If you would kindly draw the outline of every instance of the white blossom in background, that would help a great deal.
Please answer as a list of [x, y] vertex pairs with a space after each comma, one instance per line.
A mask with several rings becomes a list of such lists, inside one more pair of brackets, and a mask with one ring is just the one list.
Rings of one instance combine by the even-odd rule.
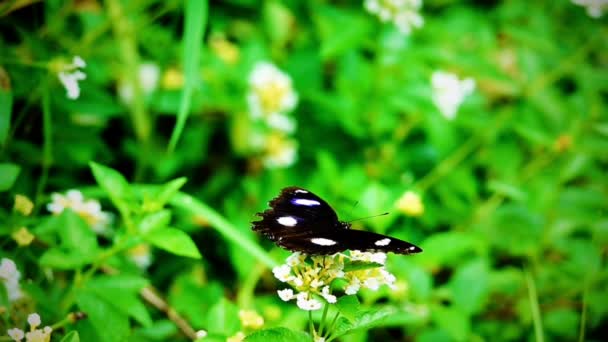
[[0, 281], [4, 286], [6, 290], [8, 297], [9, 301], [12, 302], [22, 297], [23, 295], [21, 291], [19, 282], [21, 275], [19, 271], [17, 270], [16, 265], [13, 260], [6, 258], [2, 258], [0, 265]]
[[130, 260], [141, 270], [145, 270], [151, 265], [153, 261], [153, 257], [151, 251], [150, 244], [142, 243], [132, 248], [127, 251], [127, 255]]
[[80, 92], [79, 81], [86, 79], [86, 75], [81, 69], [85, 68], [86, 64], [84, 60], [79, 56], [74, 56], [71, 64], [67, 64], [63, 66], [62, 70], [58, 72], [58, 78], [65, 88], [67, 93], [66, 95], [68, 98], [73, 100], [79, 98]]
[[475, 81], [470, 78], [459, 80], [456, 75], [442, 71], [437, 71], [432, 74], [431, 81], [433, 93], [432, 94], [432, 100], [444, 117], [449, 120], [454, 119], [459, 107], [466, 97], [472, 93], [475, 87]]
[[364, 0], [364, 6], [367, 11], [375, 15], [383, 22], [392, 22], [402, 34], [409, 35], [413, 29], [422, 27], [424, 23], [424, 19], [419, 13], [422, 6], [422, 0]]
[[296, 107], [298, 100], [298, 95], [293, 89], [291, 77], [280, 70], [274, 65], [268, 62], [257, 62], [249, 76], [249, 90], [247, 95], [247, 99], [250, 115], [255, 119], [261, 118], [266, 120], [270, 125], [274, 124], [278, 126], [274, 128], [282, 129], [289, 133], [293, 131], [295, 123], [286, 123], [287, 119], [279, 117], [290, 112]]
[[281, 134], [270, 134], [265, 141], [265, 146], [262, 161], [265, 167], [271, 169], [288, 167], [294, 164], [297, 159], [297, 142]]
[[[157, 64], [150, 62], [139, 64], [137, 79], [143, 96], [151, 94], [158, 88], [161, 72], [159, 67]], [[134, 85], [126, 80], [123, 80], [118, 81], [117, 90], [119, 97], [124, 104], [132, 104], [135, 92], [133, 87]]]
[[[337, 297], [332, 294], [331, 283], [338, 278], [347, 281], [344, 289], [346, 294], [350, 295], [355, 294], [362, 288], [376, 290], [383, 284], [393, 288], [396, 278], [385, 269], [386, 254], [378, 253], [351, 251], [349, 255], [341, 253], [326, 256], [318, 255], [310, 256], [296, 252], [288, 257], [285, 264], [275, 267], [272, 272], [279, 281], [289, 284], [294, 289], [288, 288], [276, 291], [282, 301], [289, 301], [295, 299], [297, 305], [300, 309], [308, 311], [319, 310], [322, 306], [322, 300], [328, 303], [337, 303]], [[345, 271], [345, 266], [354, 261], [377, 264], [377, 267], [361, 268]]]
[[112, 217], [109, 213], [102, 211], [100, 203], [96, 200], [85, 200], [83, 194], [77, 190], [68, 190], [65, 195], [54, 193], [51, 196], [52, 202], [47, 205], [47, 210], [56, 215], [61, 213], [68, 208], [72, 210], [86, 221], [96, 233], [103, 233], [111, 221]]
[[588, 15], [593, 18], [598, 18], [602, 17], [605, 10], [608, 9], [608, 0], [570, 0], [573, 4], [585, 7]]
[[41, 319], [38, 313], [33, 313], [28, 316], [27, 320], [30, 327], [30, 332], [25, 332], [18, 328], [12, 328], [7, 331], [8, 336], [14, 341], [21, 342], [25, 336], [25, 342], [50, 342], [51, 336], [53, 330], [50, 326], [46, 326], [41, 329], [37, 329], [41, 324]]

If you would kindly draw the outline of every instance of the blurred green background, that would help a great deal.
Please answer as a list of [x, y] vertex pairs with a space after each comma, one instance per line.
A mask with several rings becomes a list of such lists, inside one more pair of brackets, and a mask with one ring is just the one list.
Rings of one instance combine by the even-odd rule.
[[[296, 185], [309, 189], [330, 202], [343, 221], [390, 211], [390, 215], [356, 222], [353, 226], [401, 238], [421, 246], [425, 252], [414, 256], [390, 255], [386, 267], [397, 276], [397, 291], [386, 288], [361, 295], [362, 306], [395, 308], [393, 316], [341, 338], [346, 341], [602, 341], [608, 332], [608, 152], [608, 29], [606, 18], [589, 16], [585, 8], [568, 1], [425, 1], [419, 9], [409, 0], [406, 19], [398, 19], [399, 10], [374, 13], [375, 4], [388, 8], [390, 1], [267, 0], [193, 1], [0, 1], [0, 166], [2, 215], [1, 232], [2, 256], [16, 260], [27, 298], [20, 307], [4, 306], [2, 328], [13, 327], [35, 309], [49, 325], [62, 319], [68, 312], [96, 306], [95, 299], [66, 299], [84, 271], [101, 274], [106, 263], [121, 269], [127, 279], [110, 286], [141, 311], [110, 306], [85, 320], [56, 330], [54, 340], [75, 329], [84, 340], [178, 340], [183, 337], [175, 322], [136, 295], [145, 284], [151, 285], [195, 330], [206, 329], [211, 341], [253, 331], [238, 316], [239, 309], [253, 309], [264, 318], [264, 328], [282, 326], [305, 331], [307, 315], [291, 303], [282, 303], [276, 296], [277, 283], [267, 267], [289, 255], [251, 232], [250, 222], [284, 186]], [[130, 214], [125, 216], [115, 195], [117, 183], [103, 183], [104, 176], [90, 172], [90, 161], [114, 168], [133, 184], [160, 184], [186, 176], [181, 192], [205, 207], [194, 214], [178, 199], [172, 201], [170, 225], [190, 235], [203, 258], [199, 260], [177, 256], [152, 246], [144, 251], [152, 261], [146, 268], [128, 267], [113, 259], [92, 259], [79, 265], [40, 264], [40, 258], [62, 239], [44, 238], [51, 230], [59, 234], [71, 221], [55, 224], [46, 208], [52, 193], [80, 189], [114, 215], [109, 235], [97, 237], [100, 250], [112, 250], [121, 236], [130, 236], [128, 217], [143, 218], [151, 206], [163, 207], [167, 203], [138, 192], [141, 185], [129, 185], [140, 201], [123, 198]], [[35, 205], [32, 215], [20, 215], [13, 210], [15, 194], [26, 195]], [[76, 69], [87, 75], [76, 82], [80, 94], [71, 99], [58, 73], [67, 73], [73, 91]], [[442, 95], [432, 75], [439, 70], [455, 76]], [[14, 233], [24, 226], [36, 237], [33, 243], [20, 244]], [[451, 102], [455, 112], [451, 116], [440, 109], [439, 102]], [[458, 80], [468, 80], [475, 85], [465, 92]], [[80, 56], [87, 66], [77, 67], [73, 56]], [[263, 61], [268, 69], [254, 76]], [[413, 24], [408, 33], [398, 22]]]

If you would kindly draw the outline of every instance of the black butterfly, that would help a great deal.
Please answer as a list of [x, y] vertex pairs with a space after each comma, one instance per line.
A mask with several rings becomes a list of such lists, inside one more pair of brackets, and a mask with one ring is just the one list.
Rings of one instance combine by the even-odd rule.
[[259, 232], [283, 248], [308, 254], [321, 255], [332, 254], [346, 250], [389, 252], [400, 254], [409, 254], [421, 252], [422, 249], [410, 243], [384, 235], [365, 231], [350, 229], [351, 225], [347, 222], [339, 221], [336, 212], [321, 198], [309, 191], [298, 187], [287, 187], [282, 190], [279, 196], [269, 202], [270, 208], [261, 213], [256, 213], [263, 218], [258, 221], [252, 222], [254, 231]]

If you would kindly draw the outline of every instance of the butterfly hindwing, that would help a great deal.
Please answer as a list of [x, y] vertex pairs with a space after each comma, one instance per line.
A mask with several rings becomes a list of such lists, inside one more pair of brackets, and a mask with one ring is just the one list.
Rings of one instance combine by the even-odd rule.
[[401, 254], [409, 254], [421, 252], [420, 248], [408, 242], [384, 235], [366, 231], [349, 229], [351, 224], [340, 221], [335, 212], [328, 203], [308, 190], [296, 187], [287, 187], [282, 190], [280, 194], [269, 203], [270, 208], [263, 212], [257, 214], [263, 219], [253, 222], [253, 230], [259, 232], [283, 248], [308, 254], [332, 254], [346, 250], [389, 252]]

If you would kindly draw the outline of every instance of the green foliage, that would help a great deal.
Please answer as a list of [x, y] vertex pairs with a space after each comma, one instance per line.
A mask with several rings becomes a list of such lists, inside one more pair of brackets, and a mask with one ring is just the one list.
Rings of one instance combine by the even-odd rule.
[[[605, 18], [593, 18], [571, 1], [424, 1], [422, 8], [409, 13], [409, 21], [419, 12], [425, 23], [406, 32], [391, 19], [383, 21], [360, 1], [231, 0], [227, 1], [0, 1], [0, 258], [14, 261], [19, 276], [3, 268], [19, 285], [19, 294], [8, 279], [0, 278], [0, 341], [11, 327], [28, 330], [27, 315], [38, 312], [43, 326], [53, 326], [52, 341], [227, 341], [310, 341], [314, 332], [339, 341], [391, 340], [434, 341], [600, 341], [608, 314], [608, 209], [607, 27]], [[348, 296], [332, 288], [339, 301], [310, 314], [278, 298], [276, 290], [285, 288], [269, 272], [289, 254], [251, 232], [251, 223], [283, 186], [303, 186], [322, 196], [355, 229], [365, 229], [411, 241], [425, 251], [413, 256], [389, 255], [385, 268], [396, 276], [395, 286]], [[453, 115], [441, 110], [438, 87], [432, 80], [440, 69], [456, 76], [462, 87], [446, 91], [457, 104]], [[269, 62], [282, 80], [264, 89], [251, 78], [262, 62]], [[345, 270], [366, 270], [379, 264], [349, 261]], [[476, 84], [471, 91], [463, 91], [467, 78]], [[264, 322], [248, 317], [246, 311], [254, 311]], [[389, 211], [390, 215], [356, 220]]]

